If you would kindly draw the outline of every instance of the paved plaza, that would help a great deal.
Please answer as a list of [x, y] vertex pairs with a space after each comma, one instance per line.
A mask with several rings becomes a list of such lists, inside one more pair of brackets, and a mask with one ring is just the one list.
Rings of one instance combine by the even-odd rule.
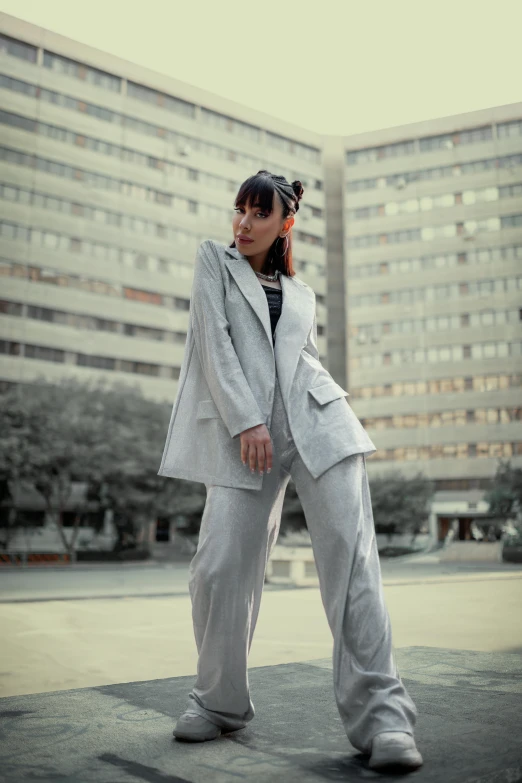
[[[266, 585], [249, 662], [249, 679], [256, 715], [246, 728], [206, 743], [184, 743], [173, 740], [172, 731], [194, 682], [197, 661], [187, 585], [188, 563], [168, 566], [151, 563], [139, 566], [78, 567], [73, 570], [44, 569], [13, 571], [0, 573], [0, 619], [4, 630], [0, 658], [0, 783], [43, 781], [66, 783], [195, 783], [349, 781], [398, 778], [369, 770], [368, 758], [349, 745], [334, 700], [332, 674], [332, 641], [318, 589]], [[517, 783], [522, 780], [522, 630], [519, 619], [522, 602], [522, 567], [514, 565], [442, 565], [423, 560], [382, 564], [384, 591], [392, 622], [395, 652], [401, 675], [417, 706], [416, 740], [425, 764], [407, 778], [440, 783]]]
[[[397, 776], [370, 771], [367, 758], [354, 749], [347, 740], [334, 702], [331, 659], [327, 658], [250, 669], [249, 679], [256, 715], [246, 728], [204, 743], [185, 743], [172, 739], [172, 729], [185, 704], [194, 677], [178, 677], [4, 698], [0, 700], [2, 716], [1, 766], [0, 777], [3, 783], [22, 783], [36, 780], [69, 783], [235, 783], [242, 781], [261, 783], [307, 783], [333, 781], [397, 780]], [[410, 646], [396, 652], [401, 675], [419, 710], [415, 737], [425, 764], [407, 777], [425, 783], [516, 783], [522, 779], [522, 668], [520, 655]]]

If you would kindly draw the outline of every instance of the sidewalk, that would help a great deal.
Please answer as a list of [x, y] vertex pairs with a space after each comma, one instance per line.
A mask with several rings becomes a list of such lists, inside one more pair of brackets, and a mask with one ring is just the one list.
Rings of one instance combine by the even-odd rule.
[[[367, 757], [354, 750], [346, 738], [334, 700], [331, 659], [316, 660], [249, 669], [249, 679], [256, 715], [247, 728], [204, 743], [180, 743], [171, 736], [176, 721], [187, 705], [187, 697], [195, 676], [152, 680], [0, 699], [3, 735], [0, 745], [3, 782], [12, 783], [32, 780], [97, 782], [142, 781], [189, 783], [236, 783], [243, 780], [258, 783], [292, 783], [398, 779], [368, 770]], [[515, 783], [522, 780], [522, 657], [518, 655], [422, 647], [407, 647], [395, 650], [401, 676], [417, 706], [419, 714], [415, 731], [416, 740], [425, 764], [413, 774], [416, 781], [437, 783]]]

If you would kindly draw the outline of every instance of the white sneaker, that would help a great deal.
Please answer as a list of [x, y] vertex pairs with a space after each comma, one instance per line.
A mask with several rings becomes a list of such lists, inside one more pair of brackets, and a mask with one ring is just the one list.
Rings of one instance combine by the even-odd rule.
[[178, 720], [175, 728], [173, 732], [173, 736], [178, 739], [189, 741], [206, 741], [214, 739], [220, 736], [222, 732], [221, 728], [211, 722], [198, 714], [188, 711], [186, 711]]
[[385, 767], [399, 767], [413, 769], [420, 767], [424, 763], [420, 752], [416, 749], [415, 741], [412, 735], [405, 732], [393, 731], [389, 731], [376, 734], [372, 741], [372, 751], [368, 766], [372, 769], [381, 769]]

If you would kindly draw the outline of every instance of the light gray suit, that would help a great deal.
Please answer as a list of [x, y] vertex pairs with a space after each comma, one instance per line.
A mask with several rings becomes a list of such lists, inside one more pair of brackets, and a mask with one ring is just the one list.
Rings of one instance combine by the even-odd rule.
[[[207, 239], [198, 249], [191, 302], [191, 316], [185, 357], [159, 474], [205, 482], [207, 493], [197, 550], [190, 564], [189, 581], [195, 637], [199, 656], [197, 681], [189, 695], [189, 709], [228, 730], [240, 729], [253, 719], [255, 712], [248, 681], [248, 657], [259, 612], [267, 562], [278, 536], [285, 491], [290, 477], [294, 481], [311, 537], [323, 604], [334, 639], [333, 674], [335, 699], [349, 740], [358, 750], [370, 752], [373, 735], [385, 731], [413, 731], [417, 711], [401, 680], [393, 654], [390, 622], [383, 594], [365, 458], [376, 450], [345, 398], [347, 394], [320, 364], [316, 342], [315, 297], [311, 288], [295, 277], [282, 276], [282, 311], [276, 329], [274, 350], [266, 295], [245, 255]], [[259, 423], [267, 423], [273, 443], [273, 468], [270, 474], [251, 473], [241, 462], [239, 433]]]
[[282, 307], [273, 345], [269, 312], [264, 291], [248, 260], [239, 251], [212, 240], [204, 240], [198, 248], [191, 296], [190, 317], [185, 352], [162, 459], [158, 475], [239, 488], [261, 489], [263, 475], [252, 473], [240, 460], [240, 432], [261, 423], [271, 425], [276, 369], [293, 436], [302, 458], [313, 477], [317, 478], [337, 462], [354, 453], [373, 454], [376, 448], [345, 398], [349, 393], [338, 385], [319, 361], [314, 291], [297, 277], [281, 275]]

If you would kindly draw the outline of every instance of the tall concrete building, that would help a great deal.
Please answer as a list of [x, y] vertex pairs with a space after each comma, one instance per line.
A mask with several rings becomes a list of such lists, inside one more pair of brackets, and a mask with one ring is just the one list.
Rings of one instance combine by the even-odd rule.
[[337, 361], [345, 360], [352, 400], [360, 418], [379, 449], [372, 459], [384, 465], [392, 465], [411, 475], [421, 469], [441, 489], [482, 489], [494, 474], [499, 458], [511, 458], [514, 465], [522, 466], [522, 102], [344, 138], [343, 255], [348, 349]]
[[52, 380], [72, 374], [81, 379], [103, 376], [138, 384], [147, 397], [172, 402], [183, 357], [195, 252], [203, 238], [232, 242], [233, 201], [241, 182], [262, 168], [302, 181], [306, 191], [293, 231], [296, 272], [317, 293], [318, 347], [325, 366], [350, 393], [350, 402], [379, 449], [369, 462], [372, 473], [397, 468], [410, 475], [422, 470], [440, 489], [482, 493], [502, 456], [522, 466], [521, 380], [522, 376], [522, 103], [345, 137], [321, 136], [15, 18], [0, 13], [1, 155], [0, 159], [1, 233], [0, 384], [36, 382], [40, 375]]
[[318, 348], [326, 360], [325, 248], [326, 222], [320, 136], [5, 14], [0, 14], [1, 155], [0, 159], [1, 235], [1, 383], [34, 382], [41, 374], [52, 381], [69, 374], [85, 379], [101, 375], [139, 385], [145, 396], [173, 402], [184, 351], [193, 268], [197, 247], [206, 237], [231, 244], [235, 194], [244, 180], [262, 168], [302, 181], [306, 194], [293, 231], [296, 273], [317, 291]]

